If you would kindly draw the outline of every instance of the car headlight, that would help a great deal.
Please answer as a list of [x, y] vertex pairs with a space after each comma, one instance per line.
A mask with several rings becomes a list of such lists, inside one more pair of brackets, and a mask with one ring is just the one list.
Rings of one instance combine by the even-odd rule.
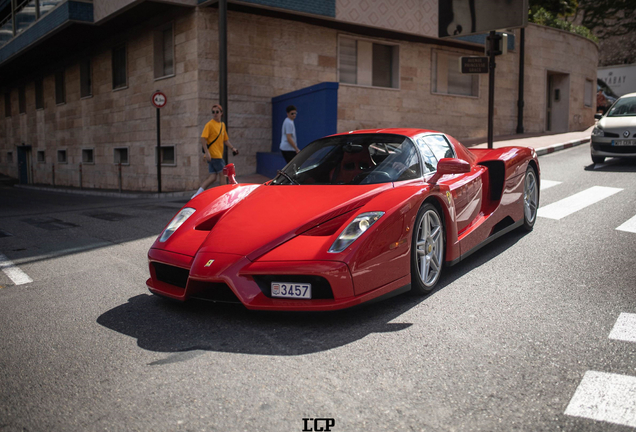
[[602, 137], [604, 136], [604, 132], [603, 129], [597, 126], [592, 130], [592, 136], [598, 137]]
[[369, 212], [358, 215], [342, 232], [328, 251], [330, 253], [338, 253], [343, 251], [365, 232], [370, 227], [385, 213], [383, 212]]
[[162, 234], [159, 240], [160, 242], [164, 242], [185, 222], [195, 211], [195, 209], [186, 207], [179, 212], [172, 220]]

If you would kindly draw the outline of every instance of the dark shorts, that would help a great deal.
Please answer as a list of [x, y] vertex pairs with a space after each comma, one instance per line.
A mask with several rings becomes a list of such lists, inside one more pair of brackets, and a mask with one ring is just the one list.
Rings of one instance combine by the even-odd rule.
[[294, 151], [287, 151], [281, 150], [281, 152], [286, 162], [288, 163], [295, 157], [297, 153]]
[[224, 168], [225, 164], [223, 159], [211, 159], [208, 163], [209, 169], [209, 173], [217, 173], [222, 172], [223, 168]]

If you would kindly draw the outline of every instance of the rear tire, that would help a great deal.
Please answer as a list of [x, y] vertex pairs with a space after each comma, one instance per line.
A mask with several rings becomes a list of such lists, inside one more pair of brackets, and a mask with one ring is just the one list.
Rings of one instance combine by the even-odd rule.
[[439, 280], [442, 272], [444, 256], [445, 234], [443, 219], [437, 209], [432, 204], [428, 203], [422, 206], [418, 212], [415, 223], [413, 227], [413, 235], [411, 247], [411, 291], [416, 294], [420, 295], [424, 295], [433, 291]]
[[524, 180], [524, 197], [523, 204], [524, 222], [523, 226], [525, 230], [532, 231], [537, 217], [537, 211], [539, 204], [539, 191], [536, 171], [532, 166], [528, 166]]
[[594, 164], [601, 164], [605, 161], [605, 157], [603, 156], [596, 156], [592, 155], [591, 158]]

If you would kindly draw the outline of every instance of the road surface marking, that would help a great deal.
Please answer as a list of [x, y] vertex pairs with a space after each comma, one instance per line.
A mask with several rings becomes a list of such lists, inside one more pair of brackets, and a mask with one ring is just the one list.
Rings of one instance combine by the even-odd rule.
[[565, 411], [566, 415], [608, 422], [631, 427], [636, 427], [636, 377], [593, 371], [587, 371]]
[[33, 280], [4, 255], [0, 253], [0, 268], [16, 285], [20, 285], [28, 283], [33, 282]]
[[590, 188], [544, 207], [539, 208], [538, 212], [538, 216], [557, 220], [561, 219], [586, 207], [596, 203], [623, 190], [624, 189], [596, 186]]
[[616, 230], [628, 232], [636, 233], [636, 216], [635, 216], [630, 219], [618, 227], [617, 226]]
[[611, 332], [609, 336], [610, 339], [632, 342], [636, 342], [636, 314], [630, 313], [621, 313]]
[[557, 185], [562, 183], [558, 181], [544, 180], [542, 179], [540, 182], [540, 190], [542, 191]]

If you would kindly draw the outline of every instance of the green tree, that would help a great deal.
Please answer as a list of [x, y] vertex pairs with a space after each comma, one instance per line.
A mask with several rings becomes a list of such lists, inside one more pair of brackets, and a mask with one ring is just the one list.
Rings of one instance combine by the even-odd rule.
[[590, 29], [600, 39], [604, 39], [608, 37], [626, 35], [636, 31], [636, 0], [580, 0], [578, 6], [576, 19], [580, 17], [582, 25]]
[[574, 15], [577, 10], [578, 4], [577, 0], [530, 0], [529, 3], [531, 16], [537, 13], [541, 8], [554, 17], [568, 17]]

